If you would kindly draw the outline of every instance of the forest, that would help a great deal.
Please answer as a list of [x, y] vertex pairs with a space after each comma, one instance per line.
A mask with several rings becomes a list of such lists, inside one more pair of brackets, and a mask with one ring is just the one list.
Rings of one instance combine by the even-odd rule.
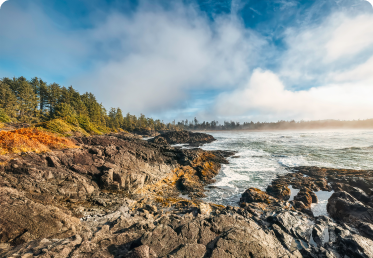
[[158, 119], [156, 120], [149, 118], [142, 114], [138, 117], [129, 113], [124, 114], [120, 108], [112, 108], [108, 110], [99, 102], [93, 94], [88, 92], [81, 94], [71, 86], [67, 88], [56, 83], [49, 84], [41, 79], [36, 77], [30, 80], [23, 77], [15, 78], [5, 78], [0, 79], [0, 122], [5, 123], [28, 123], [48, 130], [54, 132], [63, 134], [69, 132], [80, 132], [86, 134], [99, 134], [124, 130], [129, 132], [140, 131], [148, 131], [171, 130], [176, 129], [175, 125], [171, 123], [166, 124]]
[[194, 120], [183, 120], [177, 123], [178, 127], [185, 130], [297, 130], [320, 129], [359, 129], [357, 128], [364, 129], [373, 128], [373, 119], [359, 120], [348, 121], [334, 120], [331, 119], [327, 120], [305, 121], [294, 121], [262, 122], [243, 122], [243, 123], [232, 121], [225, 121], [221, 124], [217, 121], [214, 120], [210, 122], [202, 121], [204, 122], [199, 122], [197, 118], [192, 119]]
[[120, 108], [111, 108], [107, 110], [96, 98], [93, 94], [88, 92], [81, 94], [71, 86], [67, 88], [56, 83], [49, 84], [38, 77], [29, 80], [24, 77], [5, 78], [0, 79], [0, 123], [25, 123], [57, 133], [66, 134], [73, 132], [79, 132], [85, 134], [100, 134], [119, 131], [138, 132], [142, 133], [169, 130], [291, 130], [343, 128], [347, 129], [362, 128], [373, 128], [373, 119], [348, 121], [332, 120], [304, 121], [249, 122], [224, 121], [221, 125], [218, 121], [200, 122], [196, 117], [192, 120], [186, 119], [178, 122], [166, 123], [158, 119], [149, 118], [142, 114], [138, 117], [129, 113], [124, 114]]

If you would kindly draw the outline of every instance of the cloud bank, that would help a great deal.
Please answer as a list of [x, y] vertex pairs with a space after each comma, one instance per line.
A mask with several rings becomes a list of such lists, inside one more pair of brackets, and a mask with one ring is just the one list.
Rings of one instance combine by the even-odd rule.
[[[373, 12], [350, 12], [341, 8], [311, 22], [308, 13], [302, 21], [287, 26], [283, 31], [263, 34], [253, 26], [249, 27], [239, 14], [243, 3], [233, 2], [235, 12], [208, 15], [193, 4], [176, 3], [166, 7], [156, 3], [142, 1], [133, 11], [125, 13], [112, 8], [104, 13], [93, 13], [87, 17], [89, 26], [74, 27], [71, 21], [62, 19], [57, 23], [37, 3], [21, 7], [9, 4], [0, 11], [0, 24], [8, 21], [9, 26], [0, 26], [0, 55], [4, 58], [0, 63], [0, 72], [7, 76], [12, 75], [40, 76], [50, 81], [57, 78], [65, 85], [72, 84], [83, 92], [91, 90], [106, 107], [121, 107], [125, 112], [150, 114], [158, 118], [169, 118], [171, 113], [177, 120], [198, 116], [202, 119], [272, 121], [283, 119], [360, 119], [373, 117], [373, 101], [368, 100], [373, 91]], [[298, 6], [296, 1], [279, 1], [281, 13]], [[311, 9], [313, 16], [323, 4], [322, 0], [317, 0]], [[255, 15], [263, 15], [262, 10]]]
[[[138, 112], [160, 112], [168, 109], [182, 106], [188, 99], [193, 90], [212, 89], [226, 89], [233, 88], [243, 82], [252, 69], [252, 65], [258, 62], [260, 49], [265, 48], [266, 42], [252, 31], [243, 28], [242, 24], [233, 17], [219, 17], [214, 23], [210, 23], [208, 18], [191, 7], [177, 5], [170, 10], [159, 9], [151, 10], [143, 7], [130, 18], [119, 14], [112, 15], [102, 24], [93, 30], [91, 35], [94, 41], [100, 43], [103, 51], [108, 51], [108, 60], [96, 63], [95, 71], [82, 76], [75, 84], [80, 85], [85, 84], [92, 85], [95, 92], [100, 92], [100, 96], [116, 104]], [[114, 91], [107, 91], [105, 87], [111, 87]]]

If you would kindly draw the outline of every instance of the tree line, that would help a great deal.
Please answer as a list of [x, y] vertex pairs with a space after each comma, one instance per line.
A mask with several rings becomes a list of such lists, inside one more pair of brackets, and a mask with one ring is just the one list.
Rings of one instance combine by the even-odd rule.
[[41, 79], [36, 77], [28, 81], [25, 77], [12, 78], [12, 79], [5, 77], [0, 80], [0, 121], [5, 122], [21, 122], [33, 124], [58, 119], [62, 119], [67, 123], [79, 126], [90, 133], [94, 133], [107, 132], [122, 129], [130, 132], [138, 130], [166, 130], [175, 129], [175, 125], [171, 123], [166, 124], [159, 120], [155, 120], [142, 114], [138, 117], [127, 112], [125, 116], [120, 108], [111, 108], [108, 112], [105, 108], [96, 98], [92, 93], [88, 92], [81, 94], [71, 86], [67, 88], [56, 83], [49, 84]]
[[225, 121], [221, 124], [217, 121], [214, 120], [210, 122], [202, 121], [204, 122], [199, 122], [197, 118], [192, 119], [194, 120], [188, 120], [188, 119], [180, 121], [176, 124], [179, 128], [187, 130], [296, 130], [313, 129], [344, 128], [348, 129], [359, 128], [373, 128], [373, 119], [359, 120], [348, 121], [334, 120], [331, 119], [327, 120], [305, 121], [297, 121], [291, 120], [291, 121], [265, 122], [243, 122], [243, 123], [232, 121]]

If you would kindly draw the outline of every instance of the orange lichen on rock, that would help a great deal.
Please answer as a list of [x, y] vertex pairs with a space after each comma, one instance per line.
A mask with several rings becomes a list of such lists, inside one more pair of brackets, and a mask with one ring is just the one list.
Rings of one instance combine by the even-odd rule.
[[35, 128], [24, 128], [11, 131], [0, 131], [0, 154], [4, 155], [5, 154], [27, 152], [34, 152], [38, 153], [50, 151], [51, 149], [78, 148], [72, 141], [62, 137], [59, 137], [51, 133], [42, 131]]

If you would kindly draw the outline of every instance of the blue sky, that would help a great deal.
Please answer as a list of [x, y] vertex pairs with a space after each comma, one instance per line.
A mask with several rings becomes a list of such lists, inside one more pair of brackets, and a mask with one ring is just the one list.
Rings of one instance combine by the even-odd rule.
[[276, 121], [282, 119], [361, 119], [373, 117], [373, 102], [370, 97], [373, 93], [373, 9], [371, 4], [364, 0], [253, 0], [147, 1], [92, 0], [68, 1], [40, 0], [9, 0], [0, 8], [0, 77], [24, 76], [30, 78], [37, 76], [51, 83], [55, 82], [67, 86], [72, 85], [82, 93], [86, 91], [93, 92], [106, 107], [121, 107], [124, 112], [141, 113], [166, 120], [192, 118], [197, 115], [200, 120]]

